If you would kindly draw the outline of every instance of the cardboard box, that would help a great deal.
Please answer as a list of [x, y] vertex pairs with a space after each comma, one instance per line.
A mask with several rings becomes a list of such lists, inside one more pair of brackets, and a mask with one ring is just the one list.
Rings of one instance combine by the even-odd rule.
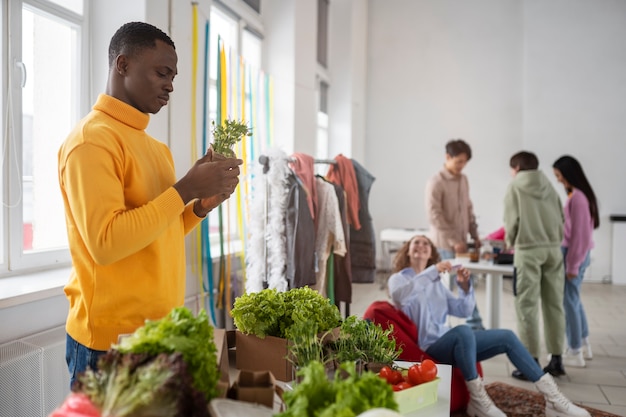
[[422, 408], [437, 402], [437, 395], [440, 378], [436, 378], [435, 380], [414, 386], [414, 387], [399, 391], [394, 392], [394, 396], [399, 408], [398, 410], [400, 414], [405, 414]]
[[236, 368], [241, 370], [256, 371], [270, 371], [277, 380], [284, 381], [290, 381], [294, 379], [292, 363], [287, 358], [289, 341], [286, 339], [268, 336], [262, 339], [256, 336], [244, 334], [236, 330]]
[[274, 394], [276, 389], [274, 376], [268, 371], [251, 371], [241, 370], [231, 389], [231, 393], [228, 397], [241, 401], [259, 404], [272, 408], [274, 403]]
[[217, 384], [218, 389], [222, 398], [225, 398], [230, 385], [229, 370], [229, 364], [228, 353], [227, 338], [225, 329], [221, 329], [213, 328], [214, 338], [214, 343], [217, 349], [216, 354], [218, 369], [220, 373], [220, 378]]

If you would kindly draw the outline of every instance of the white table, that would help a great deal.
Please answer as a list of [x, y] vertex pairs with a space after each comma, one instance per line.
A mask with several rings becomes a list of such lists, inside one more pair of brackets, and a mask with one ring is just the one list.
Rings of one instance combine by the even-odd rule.
[[[438, 394], [437, 403], [419, 409], [404, 415], [408, 416], [431, 417], [435, 417], [450, 416], [451, 386], [452, 366], [443, 364], [437, 364], [438, 372], [438, 376], [440, 380], [438, 387]], [[416, 362], [396, 361], [395, 363], [400, 367], [404, 368], [408, 368]]]
[[428, 230], [424, 229], [400, 228], [389, 228], [381, 230], [380, 235], [381, 247], [383, 262], [383, 269], [389, 271], [390, 271], [392, 267], [391, 250], [393, 245], [401, 245], [417, 235], [428, 235]]
[[[468, 258], [456, 258], [450, 261], [453, 265], [460, 264], [474, 274], [482, 273], [486, 275], [486, 309], [482, 311], [483, 317], [483, 322], [486, 328], [500, 328], [500, 323], [501, 300], [503, 289], [503, 275], [513, 275], [514, 265], [502, 265], [494, 264], [490, 261], [470, 262]], [[450, 289], [454, 291], [456, 285], [454, 275], [451, 275], [450, 284]]]

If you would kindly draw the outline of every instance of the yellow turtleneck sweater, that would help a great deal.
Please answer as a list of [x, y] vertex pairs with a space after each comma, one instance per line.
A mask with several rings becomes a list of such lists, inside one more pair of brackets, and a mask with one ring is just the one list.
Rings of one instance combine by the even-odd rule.
[[184, 236], [202, 220], [193, 213], [193, 202], [184, 207], [182, 199], [172, 186], [176, 181], [172, 155], [166, 145], [149, 136], [145, 131], [150, 117], [129, 105], [102, 93], [91, 111], [72, 131], [61, 147], [58, 156], [59, 180], [65, 207], [66, 221], [73, 268], [65, 292], [69, 301], [69, 312], [66, 325], [67, 333], [80, 343], [92, 349], [105, 350], [118, 341], [118, 335], [132, 332], [148, 319], [159, 319], [175, 307], [183, 304], [185, 292], [185, 259]]

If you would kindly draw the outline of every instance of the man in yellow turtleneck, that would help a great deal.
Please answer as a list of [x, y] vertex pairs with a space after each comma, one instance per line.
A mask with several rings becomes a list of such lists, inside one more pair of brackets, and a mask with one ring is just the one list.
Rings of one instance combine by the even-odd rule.
[[91, 112], [77, 124], [61, 147], [58, 156], [58, 175], [65, 207], [67, 228], [73, 267], [65, 292], [69, 301], [66, 356], [72, 382], [87, 366], [96, 369], [98, 357], [116, 343], [120, 334], [131, 333], [148, 319], [160, 319], [174, 307], [183, 305], [185, 292], [185, 256], [184, 237], [214, 208], [230, 197], [238, 183], [240, 160], [234, 158], [214, 160], [211, 148], [180, 180], [176, 181], [173, 159], [168, 147], [145, 133], [150, 117], [167, 104], [177, 72], [177, 56], [173, 41], [161, 30], [147, 23], [131, 22], [120, 27], [111, 39], [109, 50], [109, 76], [105, 94], [99, 96]]

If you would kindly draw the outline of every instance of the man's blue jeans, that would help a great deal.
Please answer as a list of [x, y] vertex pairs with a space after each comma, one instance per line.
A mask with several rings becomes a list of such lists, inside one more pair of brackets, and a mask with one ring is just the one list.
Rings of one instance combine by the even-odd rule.
[[438, 362], [449, 364], [460, 369], [466, 381], [470, 381], [478, 377], [476, 362], [483, 361], [505, 352], [509, 359], [530, 381], [535, 382], [543, 376], [543, 371], [518, 338], [511, 330], [506, 329], [472, 330], [468, 326], [460, 325], [453, 328], [440, 337], [436, 342], [426, 349], [426, 353], [433, 357]]
[[70, 377], [70, 389], [79, 374], [83, 373], [88, 367], [94, 370], [97, 370], [97, 363], [99, 358], [106, 353], [106, 351], [102, 351], [90, 349], [76, 341], [67, 333], [66, 342], [66, 361], [68, 366]]
[[[580, 290], [585, 272], [590, 263], [590, 253], [588, 252], [583, 262], [580, 266], [576, 277], [572, 279], [565, 278], [564, 293], [564, 307], [566, 322], [566, 334], [569, 347], [576, 350], [581, 348], [583, 339], [589, 336], [589, 332], [588, 325], [585, 311], [580, 296]], [[565, 268], [567, 267], [566, 262], [567, 248], [562, 247]]]
[[[484, 330], [482, 319], [476, 305], [471, 316], [466, 319], [466, 324], [475, 330]], [[437, 248], [441, 259], [444, 260], [454, 259], [455, 255], [454, 251], [441, 248]], [[474, 285], [475, 276], [472, 274], [470, 278], [472, 285]]]

